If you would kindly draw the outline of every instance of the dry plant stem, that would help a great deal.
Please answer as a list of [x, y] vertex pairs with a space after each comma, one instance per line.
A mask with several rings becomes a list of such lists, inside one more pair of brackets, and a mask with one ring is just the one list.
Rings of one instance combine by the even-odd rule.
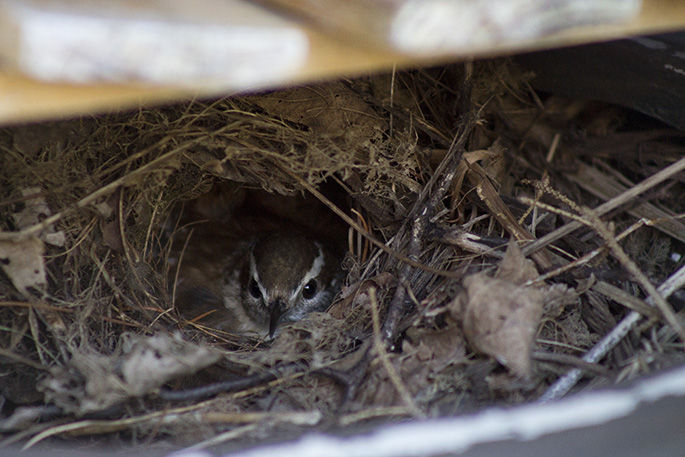
[[[534, 279], [527, 281], [523, 286], [528, 286], [546, 281], [551, 278], [586, 264], [596, 257], [601, 253], [605, 251], [605, 245], [600, 247], [567, 264], [541, 275]], [[636, 230], [644, 225], [650, 225], [649, 222], [641, 219], [615, 237], [616, 241], [620, 241]], [[526, 198], [520, 198], [521, 201], [552, 212], [557, 212], [555, 208], [537, 201]]]
[[313, 426], [317, 424], [321, 421], [322, 415], [319, 411], [286, 412], [254, 413], [239, 413], [235, 414], [229, 413], [209, 413], [201, 415], [203, 423], [222, 424], [246, 423], [248, 424], [222, 433], [184, 449], [184, 451], [201, 449], [230, 441], [231, 441], [257, 429], [263, 427], [265, 423], [274, 424], [288, 423], [295, 425], [304, 425]]
[[646, 318], [660, 320], [660, 315], [657, 309], [648, 305], [642, 300], [632, 295], [617, 287], [603, 281], [599, 281], [591, 286], [592, 290], [601, 294], [619, 304], [633, 311], [636, 311]]
[[40, 339], [41, 332], [39, 330], [38, 321], [35, 308], [28, 308], [28, 318], [29, 326], [31, 334], [36, 350], [37, 354], [42, 365], [49, 366], [48, 362], [46, 360], [43, 349]]
[[277, 374], [272, 372], [265, 372], [232, 380], [222, 381], [195, 388], [178, 391], [174, 391], [162, 389], [159, 394], [160, 398], [167, 401], [185, 401], [196, 400], [213, 396], [220, 393], [240, 391], [262, 385], [277, 379]]
[[[130, 266], [129, 270], [145, 296], [153, 303], [157, 303], [157, 298], [148, 291], [148, 289], [141, 278], [136, 267], [140, 262], [140, 255], [132, 248], [125, 235], [125, 222], [126, 218], [124, 214], [124, 207], [123, 188], [119, 189], [118, 207], [119, 217], [118, 216], [119, 226], [119, 232], [124, 250], [125, 256]], [[131, 299], [135, 301], [140, 309], [144, 309], [144, 305], [140, 303], [135, 294], [131, 294]]]
[[390, 380], [406, 407], [413, 417], [418, 419], [422, 419], [426, 417], [414, 402], [412, 397], [406, 388], [392, 364], [386, 351], [383, 337], [381, 336], [381, 332], [376, 289], [373, 287], [369, 289], [369, 297], [372, 314], [373, 336], [373, 351], [377, 356], [389, 376]]
[[[598, 343], [581, 358], [587, 363], [595, 363], [600, 360], [610, 351], [632, 330], [642, 317], [638, 312], [632, 311], [609, 333]], [[554, 383], [539, 399], [540, 402], [546, 402], [560, 398], [567, 394], [580, 379], [583, 372], [579, 369], [572, 369]], [[665, 300], [674, 292], [685, 285], [685, 266], [683, 266], [672, 275], [656, 289], [659, 296]], [[651, 296], [645, 300], [648, 304], [653, 305]]]
[[[422, 190], [408, 218], [411, 222], [411, 228], [408, 249], [408, 257], [413, 260], [418, 259], [420, 252], [422, 239], [433, 213], [450, 189], [457, 174], [458, 166], [462, 160], [467, 138], [473, 127], [475, 120], [471, 110], [472, 73], [473, 69], [472, 62], [466, 62], [465, 67], [465, 76], [460, 95], [460, 125], [445, 157]], [[411, 265], [407, 263], [402, 266], [398, 275], [398, 286], [393, 297], [382, 329], [383, 338], [392, 345], [397, 336], [397, 328], [405, 309], [406, 288], [401, 285], [408, 281], [411, 271]], [[433, 189], [438, 176], [442, 176], [438, 185]]]
[[257, 429], [262, 425], [258, 422], [239, 427], [219, 434], [189, 447], [185, 448], [182, 452], [202, 449], [234, 440], [243, 436]]
[[42, 365], [31, 360], [23, 357], [10, 351], [0, 347], [0, 357], [2, 357], [13, 360], [17, 362], [31, 367], [35, 369], [43, 371], [47, 371], [49, 369], [44, 365]]
[[[594, 210], [597, 216], [600, 216], [623, 205], [639, 195], [668, 179], [685, 169], [685, 156], [683, 158], [674, 163], [610, 200], [599, 206]], [[523, 253], [527, 256], [545, 247], [551, 243], [569, 234], [582, 226], [582, 222], [572, 221], [563, 226], [527, 245], [523, 249]]]
[[652, 302], [659, 310], [663, 316], [679, 336], [682, 342], [685, 343], [685, 330], [677, 319], [671, 307], [661, 295], [650, 281], [619, 245], [617, 241], [607, 226], [594, 211], [587, 209], [583, 214], [588, 218], [595, 231], [603, 238], [614, 255], [625, 269], [630, 273], [645, 290]]
[[371, 408], [348, 414], [342, 417], [339, 422], [341, 426], [346, 426], [351, 425], [357, 422], [363, 421], [375, 418], [397, 416], [407, 416], [408, 414], [406, 407], [379, 407], [377, 408]]
[[567, 366], [574, 366], [578, 369], [600, 376], [604, 376], [608, 373], [607, 369], [599, 365], [587, 362], [579, 357], [566, 354], [551, 353], [544, 351], [536, 351], [532, 353], [532, 358], [538, 361], [545, 362], [561, 363]]
[[[88, 195], [82, 198], [73, 205], [62, 210], [46, 218], [38, 223], [16, 232], [0, 232], [0, 240], [14, 240], [19, 241], [28, 238], [37, 234], [51, 226], [60, 220], [66, 215], [71, 212], [85, 207], [102, 197], [108, 195], [131, 179], [145, 173], [152, 171], [157, 167], [167, 161], [174, 156], [201, 142], [203, 138], [201, 137], [177, 147], [142, 166], [102, 187]], [[164, 144], [162, 139], [158, 144]]]
[[[211, 399], [185, 406], [157, 411], [143, 415], [114, 420], [84, 420], [60, 425], [47, 429], [36, 435], [23, 446], [22, 450], [26, 450], [41, 441], [52, 436], [67, 433], [78, 435], [111, 433], [119, 431], [136, 424], [157, 420], [161, 418], [184, 414], [203, 409], [209, 407], [216, 402], [226, 401], [222, 399]], [[267, 383], [233, 393], [228, 397], [232, 399], [243, 398], [277, 386], [287, 381], [301, 377], [302, 372], [295, 375], [279, 378]]]
[[292, 172], [284, 167], [280, 167], [282, 171], [286, 173], [294, 179], [297, 180], [300, 185], [328, 207], [346, 223], [357, 231], [373, 244], [392, 257], [404, 263], [427, 272], [440, 276], [453, 278], [457, 279], [462, 277], [454, 272], [437, 269], [416, 261], [394, 250], [380, 241], [372, 234], [338, 207], [314, 187]]
[[[474, 163], [469, 165], [469, 171], [468, 176], [476, 188], [478, 196], [484, 201], [494, 218], [518, 241], [530, 241], [534, 240], [534, 236], [519, 223], [505, 204], [480, 165]], [[530, 253], [533, 260], [544, 270], [551, 268], [552, 262], [548, 252], [545, 251]]]
[[171, 309], [175, 309], [175, 303], [177, 287], [181, 266], [183, 261], [183, 257], [186, 251], [189, 242], [194, 232], [194, 228], [192, 228], [188, 234], [181, 251], [179, 257], [176, 270], [174, 276], [174, 281], [172, 289], [171, 304]]

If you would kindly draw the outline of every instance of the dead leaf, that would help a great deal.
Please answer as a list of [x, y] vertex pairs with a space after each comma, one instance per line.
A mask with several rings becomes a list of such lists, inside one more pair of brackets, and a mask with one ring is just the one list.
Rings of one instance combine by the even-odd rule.
[[414, 341], [404, 340], [402, 354], [411, 354], [411, 357], [416, 359], [419, 365], [426, 369], [424, 376], [433, 376], [441, 371], [451, 364], [462, 361], [466, 355], [465, 343], [464, 336], [460, 330], [454, 326], [449, 326], [443, 329], [427, 331], [425, 330], [419, 330], [415, 332], [408, 331], [408, 335]]
[[0, 240], [0, 265], [5, 273], [10, 279], [15, 288], [27, 298], [31, 295], [28, 290], [30, 288], [35, 288], [41, 291], [47, 284], [43, 255], [43, 242], [34, 236], [20, 240]]
[[482, 273], [469, 276], [464, 279], [465, 292], [463, 298], [454, 301], [462, 307], [456, 310], [463, 319], [464, 331], [470, 343], [478, 350], [495, 358], [516, 375], [525, 378], [530, 377], [532, 371], [531, 358], [532, 347], [542, 314], [544, 302], [544, 293], [537, 287], [523, 287], [519, 285], [539, 275], [531, 261], [525, 258], [516, 242], [511, 242], [494, 278]]
[[523, 254], [517, 242], [511, 241], [508, 246], [504, 257], [501, 262], [495, 275], [495, 278], [507, 281], [517, 285], [520, 285], [530, 280], [537, 278], [539, 274], [532, 261], [527, 259]]
[[53, 402], [67, 412], [81, 415], [106, 409], [129, 398], [144, 395], [158, 388], [173, 378], [194, 373], [218, 361], [220, 354], [198, 344], [183, 340], [178, 334], [174, 335], [160, 334], [148, 337], [140, 335], [125, 334], [116, 352], [111, 355], [96, 353], [87, 348], [74, 351], [69, 364], [52, 370], [51, 376], [43, 379], [37, 388], [45, 394], [46, 402]]
[[478, 350], [494, 357], [518, 376], [529, 377], [531, 373], [531, 350], [542, 312], [543, 303], [541, 291], [533, 287], [524, 288], [505, 280], [492, 278], [482, 272], [465, 278], [464, 283], [466, 290], [466, 309], [464, 317], [464, 331], [470, 343]]
[[476, 349], [495, 358], [517, 376], [529, 379], [532, 373], [531, 353], [545, 305], [557, 307], [577, 301], [577, 295], [574, 290], [562, 285], [521, 286], [527, 281], [537, 277], [538, 273], [532, 262], [524, 257], [517, 243], [513, 242], [509, 245], [504, 258], [493, 278], [483, 272], [466, 277], [463, 282], [465, 291], [453, 300], [448, 306], [453, 317], [463, 321], [464, 332], [470, 344]]
[[[400, 380], [412, 397], [428, 402], [434, 393], [434, 382], [441, 372], [451, 365], [463, 362], [466, 356], [466, 344], [461, 330], [454, 325], [440, 330], [432, 330], [412, 328], [408, 331], [408, 338], [403, 341], [401, 353], [389, 353], [388, 356]], [[402, 405], [402, 401], [386, 370], [380, 368], [371, 370], [365, 383], [365, 388], [360, 390], [355, 401], [367, 407], [370, 405], [385, 406]]]
[[[26, 198], [24, 203], [24, 207], [21, 211], [17, 212], [12, 215], [17, 228], [21, 230], [39, 223], [52, 214], [47, 202], [43, 196], [39, 195], [42, 191], [39, 187], [27, 187], [21, 189], [22, 196]], [[65, 234], [61, 231], [56, 231], [54, 227], [48, 227], [41, 236], [42, 240], [50, 244], [57, 246], [64, 246], [65, 242]]]
[[339, 300], [334, 303], [328, 311], [328, 313], [337, 318], [342, 319], [346, 319], [360, 308], [369, 308], [369, 289], [374, 288], [380, 290], [391, 286], [394, 281], [394, 276], [389, 273], [385, 272], [368, 279], [360, 283], [356, 283], [351, 286], [346, 286], [342, 288]]
[[273, 115], [308, 126], [315, 132], [334, 136], [347, 135], [353, 133], [359, 138], [380, 138], [383, 132], [387, 130], [387, 121], [376, 113], [360, 96], [340, 82], [334, 82], [311, 87], [296, 88], [286, 91], [277, 92], [252, 98], [252, 101]]
[[120, 192], [114, 192], [109, 196], [105, 202], [99, 204], [97, 207], [101, 215], [100, 224], [104, 244], [115, 252], [124, 253], [124, 245], [121, 235], [119, 211]]

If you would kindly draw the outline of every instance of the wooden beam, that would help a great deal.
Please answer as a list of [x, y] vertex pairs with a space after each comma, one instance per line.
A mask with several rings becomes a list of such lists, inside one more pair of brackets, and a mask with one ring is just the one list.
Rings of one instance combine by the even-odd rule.
[[[81, 0], [75, 3], [64, 0], [0, 0], [0, 17], [4, 66], [0, 76], [0, 124], [95, 113], [192, 98], [226, 95], [265, 88], [274, 88], [328, 78], [344, 77], [399, 68], [457, 61], [471, 56], [486, 57], [536, 49], [564, 46], [640, 34], [670, 31], [685, 28], [685, 3], [678, 0], [644, 0], [636, 18], [619, 23], [594, 25], [588, 24], [562, 30], [547, 30], [536, 38], [515, 39], [503, 32], [501, 39], [486, 46], [465, 45], [446, 52], [419, 54], [403, 52], [371, 39], [358, 39], [307, 23], [274, 17], [275, 13], [261, 10], [256, 16], [267, 15], [263, 23], [276, 24], [286, 30], [301, 32], [309, 45], [302, 60], [280, 72], [274, 71], [263, 79], [223, 81], [189, 77], [177, 84], [146, 80], [138, 77], [126, 82], [112, 78], [112, 73], [104, 73], [98, 82], [83, 84], [72, 82], [42, 82], [26, 76], [17, 59], [19, 48], [12, 48], [16, 43], [17, 31], [8, 25], [7, 5], [48, 4], [90, 5], [90, 14], [103, 14], [98, 2]], [[143, 7], [163, 12], [169, 25], [159, 39], [169, 38], [187, 23], [196, 24], [206, 19], [228, 27], [236, 23], [202, 5], [213, 5], [220, 0], [205, 0], [196, 2], [148, 0], [134, 3], [118, 0], [107, 3], [138, 4], [130, 19], [139, 23], [142, 16], [149, 19], [149, 13], [141, 13]], [[140, 66], [151, 66], [152, 62], [143, 60]], [[181, 68], [179, 75], [192, 70]], [[224, 4], [241, 0], [221, 0]], [[187, 12], [187, 5], [192, 5], [192, 14]], [[245, 65], [249, 65], [252, 59], [244, 58]], [[235, 70], [234, 64], [223, 69]]]

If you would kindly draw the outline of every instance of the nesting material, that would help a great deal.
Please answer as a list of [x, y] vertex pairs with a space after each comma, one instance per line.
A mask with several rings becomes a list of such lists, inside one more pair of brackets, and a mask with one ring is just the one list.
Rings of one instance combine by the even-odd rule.
[[[526, 78], [506, 62], [494, 61], [330, 83], [284, 91], [40, 125], [17, 126], [0, 131], [0, 265], [0, 346], [3, 443], [34, 444], [61, 438], [78, 443], [83, 435], [203, 447], [283, 433], [292, 436], [311, 427], [336, 429], [376, 421], [456, 415], [494, 405], [511, 405], [565, 395], [554, 383], [572, 369], [579, 373], [567, 388], [583, 389], [625, 380], [683, 362], [683, 327], [680, 292], [683, 245], [672, 233], [685, 233], [677, 214], [682, 213], [682, 135], [638, 115], [614, 107], [533, 93]], [[182, 262], [210, 262], [209, 251], [220, 257], [218, 239], [229, 231], [288, 226], [327, 238], [344, 249], [345, 283], [330, 309], [280, 328], [272, 341], [224, 331], [211, 320], [220, 311], [207, 309], [192, 315], [175, 306], [175, 287], [183, 278]], [[621, 185], [618, 197], [593, 188], [587, 169]], [[638, 220], [631, 214], [647, 205], [658, 210], [659, 220]], [[190, 248], [192, 231], [207, 250]]]

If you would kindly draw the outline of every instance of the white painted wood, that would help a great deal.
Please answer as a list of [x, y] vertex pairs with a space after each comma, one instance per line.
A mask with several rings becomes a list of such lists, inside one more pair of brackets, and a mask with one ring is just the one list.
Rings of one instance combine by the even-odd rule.
[[133, 82], [194, 87], [215, 85], [241, 89], [255, 87], [285, 79], [298, 71], [307, 60], [309, 49], [307, 36], [299, 27], [273, 14], [241, 0], [168, 0], [129, 1], [125, 0], [1, 0], [0, 5], [0, 55], [5, 63], [39, 80], [78, 83], [109, 82]]

